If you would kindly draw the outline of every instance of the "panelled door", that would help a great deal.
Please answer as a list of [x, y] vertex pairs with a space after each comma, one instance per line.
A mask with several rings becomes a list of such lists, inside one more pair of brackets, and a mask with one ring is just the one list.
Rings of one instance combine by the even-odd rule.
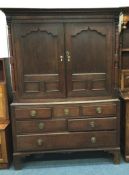
[[89, 23], [85, 22], [61, 23], [27, 23], [22, 21], [22, 23], [18, 22], [13, 24], [13, 30], [15, 50], [15, 54], [16, 60], [15, 65], [17, 73], [17, 86], [19, 94], [22, 98], [54, 98], [70, 96], [76, 97], [87, 96], [94, 96], [111, 95], [112, 85], [112, 57], [113, 53], [112, 52], [113, 48], [112, 43], [112, 23]]
[[65, 29], [65, 34], [66, 32], [65, 39], [66, 43], [65, 44], [66, 48], [67, 72], [67, 92], [68, 96], [89, 96], [110, 95], [111, 88], [111, 84], [112, 62], [112, 24], [108, 23], [82, 23], [78, 22], [80, 23], [74, 23], [66, 24]]
[[15, 46], [15, 58], [16, 60], [15, 65], [17, 73], [17, 77], [16, 78], [17, 82], [17, 86], [20, 97], [25, 98], [44, 98], [65, 97], [65, 83], [64, 60], [64, 31], [63, 24], [55, 23], [35, 23], [23, 21], [21, 22], [17, 22], [13, 24], [13, 32], [14, 40], [13, 42]]

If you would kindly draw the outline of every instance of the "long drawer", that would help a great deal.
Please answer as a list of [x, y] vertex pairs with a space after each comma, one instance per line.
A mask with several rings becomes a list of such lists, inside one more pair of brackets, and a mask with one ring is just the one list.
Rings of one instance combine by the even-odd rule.
[[103, 130], [115, 130], [117, 127], [117, 119], [114, 117], [110, 118], [112, 117], [108, 118], [94, 118], [90, 119], [92, 118], [86, 119], [69, 119], [68, 122], [68, 130], [71, 131], [88, 131]]
[[67, 129], [67, 121], [64, 119], [54, 119], [56, 120], [52, 119], [53, 120], [49, 119], [51, 120], [37, 120], [21, 121], [16, 121], [16, 130], [17, 134], [33, 133], [37, 133], [52, 132], [57, 132], [66, 131]]
[[23, 151], [48, 150], [67, 149], [71, 149], [90, 148], [101, 148], [117, 146], [117, 135], [115, 131], [104, 131], [102, 132], [74, 132], [70, 133], [68, 132], [60, 133], [46, 134], [28, 135], [17, 135], [17, 139], [16, 137], [17, 143], [17, 151]]

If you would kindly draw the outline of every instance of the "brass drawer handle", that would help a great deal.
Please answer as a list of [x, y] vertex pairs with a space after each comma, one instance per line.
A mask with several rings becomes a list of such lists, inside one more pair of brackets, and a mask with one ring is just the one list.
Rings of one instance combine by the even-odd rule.
[[97, 113], [100, 114], [102, 113], [102, 111], [101, 107], [97, 107], [96, 110]]
[[95, 123], [96, 122], [92, 121], [91, 120], [90, 125], [93, 129], [95, 127]]
[[38, 139], [37, 141], [37, 145], [40, 146], [44, 145], [43, 144], [43, 140], [42, 139]]
[[64, 109], [64, 113], [65, 115], [69, 115], [69, 109]]
[[37, 113], [36, 110], [34, 110], [30, 111], [31, 118], [32, 117], [36, 117]]
[[91, 143], [95, 144], [96, 142], [96, 137], [91, 137]]
[[39, 130], [44, 129], [45, 124], [41, 122], [38, 124], [38, 128], [41, 129]]

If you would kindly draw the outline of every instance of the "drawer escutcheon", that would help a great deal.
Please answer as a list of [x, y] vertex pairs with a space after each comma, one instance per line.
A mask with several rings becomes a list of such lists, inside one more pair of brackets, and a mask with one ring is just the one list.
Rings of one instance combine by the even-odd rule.
[[91, 120], [90, 125], [93, 129], [95, 127], [95, 123], [96, 122], [92, 121]]

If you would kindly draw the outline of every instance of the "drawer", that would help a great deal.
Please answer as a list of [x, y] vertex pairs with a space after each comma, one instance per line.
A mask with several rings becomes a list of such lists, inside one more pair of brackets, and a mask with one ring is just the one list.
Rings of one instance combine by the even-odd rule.
[[65, 131], [67, 128], [67, 123], [65, 119], [62, 119], [58, 120], [39, 120], [23, 121], [16, 121], [16, 130], [17, 134], [33, 133], [37, 133], [50, 132], [56, 132]]
[[53, 108], [53, 116], [56, 117], [78, 117], [80, 114], [79, 107], [77, 106], [72, 106], [74, 107], [68, 106], [57, 106]]
[[32, 118], [51, 118], [51, 108], [17, 108], [19, 109], [15, 109], [15, 115], [16, 119]]
[[104, 131], [102, 132], [74, 132], [70, 133], [66, 132], [62, 133], [58, 133], [48, 134], [50, 133], [39, 135], [41, 134], [35, 135], [21, 135], [17, 136], [17, 151], [27, 151], [44, 150], [48, 150], [67, 149], [78, 149], [85, 148], [83, 149], [92, 148], [97, 148], [112, 147], [117, 146], [117, 141], [116, 137], [117, 135], [115, 131]]
[[99, 119], [101, 118], [85, 119], [69, 119], [68, 122], [68, 130], [71, 131], [89, 131], [94, 130], [92, 131], [97, 130], [115, 130], [117, 126], [117, 120], [114, 116], [114, 118], [103, 118]]
[[91, 105], [84, 105], [81, 107], [81, 111], [82, 115], [91, 116], [91, 117], [94, 116], [99, 115], [97, 116], [108, 115], [112, 115], [116, 114], [116, 104], [110, 103], [112, 104], [107, 104], [97, 103], [99, 104]]

